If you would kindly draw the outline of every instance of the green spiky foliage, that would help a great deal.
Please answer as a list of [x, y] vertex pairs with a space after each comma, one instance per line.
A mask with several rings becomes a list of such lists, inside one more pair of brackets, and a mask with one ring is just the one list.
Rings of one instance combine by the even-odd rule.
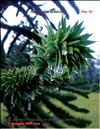
[[[58, 27], [58, 31], [54, 33], [52, 28], [48, 24], [47, 28], [48, 30], [48, 34], [46, 38], [40, 31], [38, 35], [41, 37], [41, 43], [37, 43], [33, 40], [31, 40], [32, 46], [36, 48], [37, 54], [32, 54], [27, 52], [33, 62], [33, 64], [27, 67], [22, 67], [21, 69], [15, 68], [13, 70], [9, 70], [5, 72], [2, 72], [1, 77], [1, 91], [4, 92], [4, 96], [2, 97], [1, 102], [4, 102], [5, 106], [6, 106], [9, 113], [9, 116], [12, 120], [20, 118], [30, 121], [30, 118], [35, 120], [32, 121], [37, 123], [37, 119], [40, 123], [40, 125], [25, 125], [22, 127], [26, 127], [41, 128], [39, 127], [45, 128], [45, 122], [55, 128], [61, 128], [65, 127], [65, 128], [69, 125], [81, 128], [86, 126], [92, 122], [86, 119], [80, 118], [72, 115], [54, 102], [56, 100], [60, 102], [67, 107], [77, 112], [86, 113], [90, 112], [86, 109], [80, 108], [73, 104], [71, 102], [77, 99], [77, 97], [74, 93], [78, 94], [88, 99], [88, 94], [94, 89], [86, 91], [87, 90], [80, 90], [75, 87], [87, 82], [78, 82], [72, 83], [72, 78], [71, 73], [77, 71], [81, 76], [81, 66], [85, 67], [89, 65], [86, 58], [93, 58], [90, 53], [93, 52], [87, 45], [94, 42], [88, 40], [89, 34], [81, 35], [79, 34], [83, 31], [82, 23], [78, 24], [78, 22], [72, 27], [66, 27], [66, 22], [63, 17]], [[62, 124], [58, 122], [62, 119]], [[52, 118], [57, 119], [57, 122]]]
[[[67, 73], [68, 75], [72, 73], [73, 70], [79, 73], [81, 77], [81, 68], [82, 66], [86, 68], [88, 65], [89, 67], [88, 61], [87, 63], [87, 58], [90, 58], [94, 59], [94, 57], [90, 54], [94, 52], [94, 51], [87, 46], [95, 42], [87, 39], [93, 34], [89, 34], [87, 33], [83, 35], [81, 35], [81, 34], [84, 29], [84, 26], [82, 29], [82, 26], [83, 22], [79, 23], [77, 21], [73, 27], [70, 26], [66, 27], [66, 19], [62, 17], [62, 19], [60, 23], [59, 24], [57, 32], [54, 33], [54, 32], [51, 26], [49, 25], [47, 25], [48, 34], [46, 39], [39, 31], [39, 35], [42, 39], [42, 44], [40, 44], [40, 45], [33, 40], [32, 42], [32, 46], [36, 47], [38, 54], [39, 55], [31, 55], [32, 59], [33, 58], [35, 57], [39, 59], [40, 57], [41, 63], [45, 62], [44, 65], [47, 63], [47, 64], [51, 66], [55, 69], [54, 73], [60, 67], [66, 67]], [[39, 63], [36, 63], [36, 67], [37, 65]], [[42, 66], [43, 68], [43, 65], [41, 64]], [[45, 61], [44, 60], [45, 58]]]

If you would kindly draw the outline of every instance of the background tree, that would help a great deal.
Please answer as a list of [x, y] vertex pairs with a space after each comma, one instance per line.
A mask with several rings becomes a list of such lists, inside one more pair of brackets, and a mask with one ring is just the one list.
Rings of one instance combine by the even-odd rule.
[[97, 64], [98, 60], [96, 61], [92, 59], [88, 59], [89, 65], [90, 63], [91, 68], [87, 68], [87, 69], [82, 68], [82, 78], [79, 77], [77, 73], [73, 73], [74, 79], [73, 81], [76, 82], [74, 81], [79, 81], [86, 80], [87, 84], [84, 84], [84, 82], [81, 86], [77, 86], [77, 88], [86, 89], [90, 89], [92, 83], [96, 83], [99, 84], [99, 68], [100, 70], [99, 66], [98, 68], [99, 64], [98, 62]]

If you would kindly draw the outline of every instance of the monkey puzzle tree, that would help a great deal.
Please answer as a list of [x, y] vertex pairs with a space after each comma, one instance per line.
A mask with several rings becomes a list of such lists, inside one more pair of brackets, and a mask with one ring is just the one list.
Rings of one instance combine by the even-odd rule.
[[[90, 112], [86, 109], [80, 108], [70, 102], [77, 99], [76, 93], [88, 99], [88, 94], [92, 92], [96, 87], [90, 89], [86, 91], [77, 89], [76, 86], [81, 84], [77, 82], [72, 83], [73, 75], [72, 77], [72, 72], [77, 72], [82, 77], [81, 70], [81, 66], [87, 67], [88, 65], [87, 58], [95, 58], [91, 54], [93, 51], [87, 46], [95, 42], [88, 39], [91, 34], [80, 35], [84, 28], [81, 28], [82, 24], [77, 22], [75, 24], [73, 27], [66, 27], [66, 20], [62, 17], [61, 21], [58, 26], [57, 32], [54, 32], [52, 28], [47, 21], [47, 27], [48, 33], [46, 38], [41, 32], [37, 30], [38, 31], [34, 34], [39, 36], [42, 42], [37, 42], [33, 39], [28, 41], [31, 43], [31, 46], [36, 49], [36, 53], [24, 52], [29, 55], [33, 63], [26, 67], [10, 69], [7, 71], [1, 73], [1, 90], [4, 94], [1, 100], [1, 102], [3, 101], [8, 110], [9, 116], [8, 116], [11, 120], [15, 120], [19, 118], [24, 119], [28, 121], [33, 118], [34, 120], [33, 122], [39, 121], [41, 125], [23, 125], [23, 127], [45, 128], [45, 121], [53, 127], [57, 128], [61, 128], [66, 127], [69, 125], [76, 127], [81, 127], [79, 128], [85, 127], [92, 122], [86, 119], [81, 118], [74, 116], [66, 110], [62, 108], [53, 101], [55, 99], [63, 104], [67, 107], [77, 112], [86, 113]], [[59, 123], [61, 119], [63, 124]], [[54, 120], [55, 117], [57, 121]], [[18, 127], [20, 126], [15, 126]]]

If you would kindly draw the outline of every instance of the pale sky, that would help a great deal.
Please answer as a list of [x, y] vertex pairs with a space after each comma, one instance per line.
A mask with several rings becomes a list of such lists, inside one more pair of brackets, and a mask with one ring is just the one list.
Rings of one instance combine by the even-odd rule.
[[[60, 1], [67, 10], [70, 16], [70, 19], [68, 20], [66, 20], [67, 25], [71, 24], [71, 26], [78, 20], [80, 21], [78, 22], [84, 21], [83, 26], [84, 27], [86, 27], [83, 33], [93, 33], [93, 35], [88, 39], [92, 40], [97, 41], [97, 42], [89, 46], [96, 52], [93, 54], [97, 59], [98, 54], [100, 55], [100, 23], [100, 1], [75, 1], [77, 5], [80, 9], [80, 14], [78, 16], [76, 13], [73, 8], [69, 5], [67, 1]], [[21, 13], [19, 15], [17, 18], [15, 16], [17, 9], [11, 6], [7, 10], [4, 14], [4, 15], [8, 21], [8, 23], [6, 24], [12, 25], [16, 25], [20, 23], [20, 21], [22, 18], [25, 19]], [[55, 8], [57, 12], [58, 11], [61, 10], [51, 1], [34, 1], [38, 4], [44, 3], [48, 3], [41, 7], [43, 11], [47, 10], [47, 11], [52, 8]], [[56, 26], [57, 27], [59, 22], [61, 19], [62, 13], [47, 13], [47, 15], [50, 19]], [[12, 41], [13, 38], [11, 38], [12, 33], [11, 33], [5, 43], [4, 47], [6, 51], [7, 52], [10, 41]], [[46, 24], [43, 18], [39, 16], [38, 18], [40, 26], [44, 26], [44, 28]], [[2, 29], [1, 32], [1, 41], [3, 37], [6, 31], [7, 30]], [[82, 13], [81, 11], [83, 10], [89, 12], [89, 10], [92, 10], [92, 13]], [[45, 28], [43, 31], [43, 33], [45, 33], [47, 32]], [[31, 13], [31, 15], [35, 15], [33, 14]]]

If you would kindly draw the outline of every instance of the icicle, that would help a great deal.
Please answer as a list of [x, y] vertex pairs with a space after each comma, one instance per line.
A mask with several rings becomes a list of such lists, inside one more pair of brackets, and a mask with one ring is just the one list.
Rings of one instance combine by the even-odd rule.
[[62, 50], [62, 55], [67, 55], [67, 50]]
[[58, 72], [60, 68], [59, 65], [56, 69], [56, 72]]
[[31, 108], [31, 102], [29, 102], [28, 105], [28, 109], [30, 112]]
[[59, 90], [58, 86], [55, 90], [59, 91], [57, 90]]
[[86, 66], [86, 70], [88, 70], [88, 68], [90, 67]]
[[53, 66], [51, 64], [50, 69], [53, 70]]
[[52, 70], [55, 72], [56, 72], [56, 69]]
[[43, 80], [43, 77], [41, 76], [38, 78], [41, 80]]
[[14, 107], [15, 106], [14, 99], [12, 96], [11, 101], [11, 105]]
[[61, 65], [56, 68], [56, 72], [59, 72], [57, 73], [62, 74], [62, 65]]
[[34, 77], [36, 75], [36, 71], [35, 70], [32, 74]]
[[50, 65], [47, 67], [51, 70], [53, 70], [53, 66], [51, 65]]
[[48, 72], [50, 72], [51, 68], [49, 64], [48, 67]]
[[31, 96], [31, 99], [34, 100], [35, 100], [35, 96]]
[[77, 73], [79, 72], [75, 71], [76, 74], [79, 74]]
[[62, 69], [61, 69], [57, 72], [60, 74], [62, 74]]
[[54, 81], [54, 79], [52, 75], [50, 80], [53, 81]]
[[51, 55], [47, 54], [47, 58], [48, 57]]

